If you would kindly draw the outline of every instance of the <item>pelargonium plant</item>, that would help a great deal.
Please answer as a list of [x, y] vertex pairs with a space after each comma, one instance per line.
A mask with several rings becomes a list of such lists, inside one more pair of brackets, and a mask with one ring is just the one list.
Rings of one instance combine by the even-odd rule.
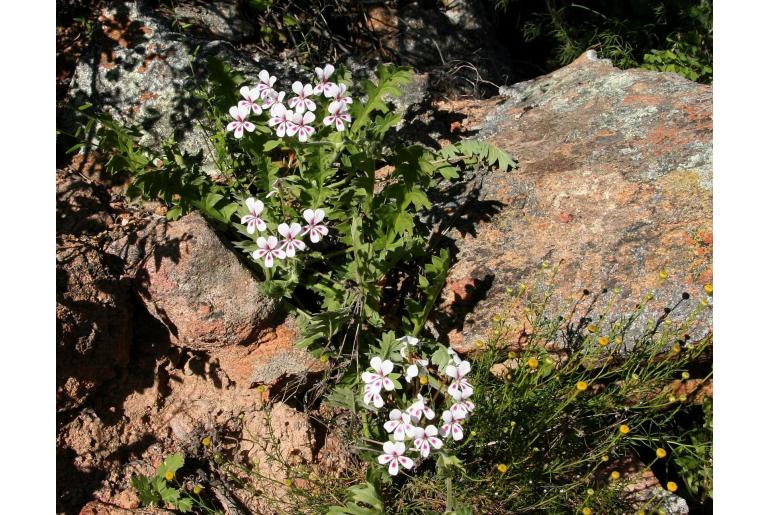
[[[376, 355], [371, 358], [369, 368], [361, 374], [362, 388], [361, 399], [365, 407], [375, 412], [381, 428], [378, 432], [388, 439], [381, 443], [382, 453], [377, 458], [377, 463], [387, 467], [388, 474], [395, 476], [403, 469], [409, 469], [464, 438], [463, 425], [475, 408], [470, 398], [473, 394], [473, 388], [467, 378], [470, 371], [470, 362], [461, 359], [451, 348], [440, 347], [429, 360], [421, 341], [413, 336], [405, 336], [394, 340], [386, 335], [380, 350], [387, 354], [387, 358]], [[395, 348], [395, 352], [387, 352]]]

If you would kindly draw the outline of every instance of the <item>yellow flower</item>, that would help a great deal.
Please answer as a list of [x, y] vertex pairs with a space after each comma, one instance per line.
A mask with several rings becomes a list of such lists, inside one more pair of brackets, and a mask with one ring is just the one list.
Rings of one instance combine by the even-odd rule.
[[588, 383], [584, 381], [578, 381], [576, 385], [577, 390], [580, 391], [585, 391], [588, 387]]
[[603, 336], [598, 339], [599, 346], [607, 346], [609, 343], [609, 339], [606, 337]]
[[470, 436], [476, 436], [477, 434], [478, 433], [474, 430], [472, 430], [470, 434], [472, 435]]
[[691, 377], [690, 376], [689, 372], [685, 371], [683, 372], [682, 372], [681, 376], [683, 380], [687, 380]]
[[592, 509], [588, 507], [584, 507], [582, 510], [582, 514], [585, 515], [592, 515]]
[[419, 381], [421, 385], [429, 384], [428, 383], [428, 377], [423, 375], [419, 377]]
[[594, 333], [598, 330], [597, 326], [595, 324], [592, 324], [588, 325], [587, 329], [589, 332]]
[[209, 447], [211, 444], [211, 438], [208, 436], [207, 436], [202, 439], [202, 445], [205, 447]]
[[476, 340], [475, 345], [477, 348], [481, 349], [483, 346], [484, 345], [482, 340]]
[[497, 467], [498, 472], [502, 474], [504, 474], [506, 473], [508, 469], [507, 465], [503, 464], [498, 464]]
[[587, 495], [592, 496], [590, 495], [594, 495], [594, 490], [590, 488], [589, 487], [586, 491]]
[[639, 510], [638, 515], [646, 515], [646, 514], [645, 510]]
[[675, 482], [671, 481], [669, 481], [666, 486], [668, 490], [672, 492], [676, 492], [678, 488], [678, 486]]
[[669, 395], [668, 398], [668, 402], [672, 403], [677, 401], [676, 397], [674, 395]]
[[166, 472], [164, 476], [167, 481], [169, 481], [173, 480], [174, 476], [174, 472], [173, 472], [169, 470], [169, 471]]
[[666, 450], [662, 448], [657, 448], [656, 451], [656, 456], [661, 459], [665, 457], [667, 454]]
[[197, 495], [198, 493], [199, 495], [202, 490], [202, 488], [201, 486], [196, 484], [193, 488], [193, 493]]
[[703, 288], [706, 293], [710, 296], [714, 295], [713, 294], [713, 285], [711, 284], [705, 284]]
[[610, 475], [610, 477], [612, 480], [616, 480], [620, 478], [620, 473], [617, 471], [612, 471]]
[[614, 340], [616, 344], [621, 344], [623, 341], [621, 336], [616, 336]]
[[669, 277], [669, 275], [667, 271], [663, 270], [659, 272], [659, 278], [664, 281]]
[[602, 463], [603, 462], [605, 462], [609, 461], [609, 457], [607, 455], [603, 455], [601, 458]]
[[329, 358], [327, 354], [326, 356], [325, 354], [320, 356], [319, 360], [321, 363], [325, 363], [328, 362]]
[[538, 359], [536, 357], [532, 357], [528, 359], [527, 363], [530, 368], [534, 369], [538, 367], [539, 363]]
[[622, 424], [621, 426], [620, 424], [619, 430], [621, 434], [626, 434], [630, 432], [630, 429], [628, 425]]
[[674, 344], [671, 348], [671, 352], [675, 354], [677, 354], [681, 352], [681, 346], [678, 344]]
[[508, 354], [508, 358], [510, 359], [514, 359], [516, 356], [515, 352], [511, 351]]

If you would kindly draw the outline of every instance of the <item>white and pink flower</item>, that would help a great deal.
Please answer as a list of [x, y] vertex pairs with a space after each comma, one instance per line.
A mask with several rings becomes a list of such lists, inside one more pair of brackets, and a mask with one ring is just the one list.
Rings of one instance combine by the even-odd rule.
[[338, 84], [333, 84], [329, 96], [332, 100], [346, 104], [352, 104], [353, 100], [351, 96], [346, 96], [346, 87], [344, 83], [340, 83]]
[[427, 376], [428, 372], [427, 368], [430, 362], [426, 359], [416, 359], [407, 369], [405, 373], [405, 377], [408, 382], [415, 378], [421, 375], [423, 376]]
[[374, 369], [374, 373], [367, 371], [363, 372], [362, 377], [363, 381], [368, 385], [370, 385], [379, 392], [383, 388], [387, 391], [393, 391], [396, 385], [393, 382], [388, 376], [392, 371], [394, 366], [390, 360], [382, 360], [379, 356], [375, 356], [370, 363], [371, 368]]
[[255, 88], [262, 98], [265, 98], [273, 88], [273, 86], [277, 80], [275, 76], [271, 76], [267, 70], [261, 70], [258, 75], [259, 82]]
[[420, 452], [420, 454], [423, 458], [427, 458], [429, 456], [431, 447], [435, 449], [439, 449], [443, 446], [443, 442], [437, 437], [438, 431], [436, 427], [431, 424], [424, 428], [418, 427], [414, 427], [413, 431], [414, 437], [414, 449]]
[[398, 474], [399, 470], [399, 465], [406, 469], [410, 469], [413, 467], [414, 463], [412, 459], [403, 455], [406, 449], [404, 442], [392, 442], [388, 441], [383, 443], [383, 450], [384, 454], [378, 456], [378, 462], [382, 465], [388, 465], [388, 471], [390, 475], [394, 476]]
[[306, 247], [304, 242], [297, 238], [302, 229], [299, 223], [293, 222], [290, 226], [285, 223], [281, 223], [278, 227], [278, 232], [284, 238], [280, 243], [280, 248], [286, 252], [286, 256], [291, 258], [295, 256], [296, 251], [303, 251]]
[[330, 97], [332, 87], [336, 85], [328, 81], [335, 70], [334, 66], [330, 64], [326, 64], [324, 68], [316, 67], [315, 70], [316, 75], [319, 82], [316, 85], [312, 91], [316, 94], [320, 94], [323, 92], [325, 97]]
[[315, 129], [311, 124], [315, 119], [314, 113], [310, 111], [305, 111], [304, 115], [299, 112], [295, 112], [292, 119], [294, 126], [290, 128], [287, 128], [287, 135], [292, 136], [297, 135], [300, 142], [306, 142], [311, 135], [315, 133]]
[[285, 93], [284, 91], [278, 92], [271, 89], [262, 97], [262, 103], [261, 108], [267, 110], [278, 104], [282, 104], [284, 99]]
[[299, 81], [295, 81], [292, 85], [292, 91], [297, 95], [289, 100], [289, 107], [293, 109], [297, 113], [302, 113], [306, 111], [315, 111], [316, 105], [314, 101], [310, 98], [313, 94], [313, 87], [309, 84], [304, 85]]
[[427, 406], [423, 397], [421, 394], [417, 394], [417, 399], [408, 409], [407, 407], [407, 412], [410, 416], [413, 422], [417, 423], [424, 416], [428, 420], [432, 420], [435, 416], [435, 412], [431, 408]]
[[274, 259], [285, 259], [286, 253], [280, 249], [278, 241], [275, 236], [270, 236], [266, 239], [263, 237], [258, 237], [257, 242], [258, 250], [254, 251], [252, 255], [255, 260], [264, 258], [264, 266], [267, 268], [272, 268], [274, 264]]
[[368, 406], [371, 402], [378, 409], [383, 407], [384, 401], [380, 393], [381, 388], [377, 388], [372, 384], [366, 384], [364, 388], [364, 403]]
[[238, 107], [245, 107], [256, 115], [262, 115], [262, 107], [259, 101], [260, 99], [260, 92], [255, 88], [251, 89], [246, 86], [240, 88], [240, 93], [243, 98], [244, 99], [238, 102]]
[[475, 404], [469, 399], [470, 395], [461, 394], [461, 398], [456, 400], [456, 402], [451, 406], [450, 410], [454, 417], [459, 419], [466, 418], [470, 412], [472, 412], [475, 408]]
[[385, 430], [389, 433], [392, 433], [395, 440], [404, 442], [405, 438], [412, 438], [414, 433], [414, 427], [411, 423], [410, 415], [397, 409], [392, 409], [389, 415], [389, 420], [384, 425]]
[[329, 105], [328, 110], [330, 115], [323, 118], [323, 124], [326, 126], [334, 125], [337, 131], [344, 131], [345, 127], [344, 122], [350, 124], [352, 120], [351, 116], [347, 111], [347, 104], [335, 101]]
[[452, 365], [448, 365], [445, 372], [447, 376], [453, 379], [452, 383], [448, 386], [448, 394], [456, 400], [461, 400], [462, 396], [466, 396], [467, 397], [473, 394], [473, 389], [466, 377], [470, 372], [471, 368], [469, 361], [461, 361], [458, 366]]
[[227, 131], [234, 131], [234, 136], [238, 139], [242, 138], [244, 130], [252, 133], [255, 129], [255, 125], [246, 120], [250, 113], [250, 108], [243, 106], [232, 106], [229, 110], [229, 114], [234, 120], [227, 125]]
[[273, 105], [270, 111], [271, 117], [268, 121], [268, 125], [275, 128], [277, 137], [282, 137], [288, 133], [292, 135], [296, 133], [296, 127], [293, 121], [294, 114], [291, 110], [287, 110], [283, 104], [279, 103]]
[[456, 441], [463, 439], [463, 429], [460, 421], [465, 417], [457, 417], [450, 411], [444, 411], [442, 414], [442, 418], [444, 423], [441, 427], [441, 434], [445, 439], [451, 432], [452, 438]]
[[328, 228], [324, 225], [321, 224], [325, 216], [325, 213], [323, 209], [306, 209], [303, 213], [303, 218], [307, 221], [307, 225], [303, 229], [302, 235], [309, 233], [311, 242], [316, 243], [321, 240], [322, 237], [328, 234]]
[[260, 215], [264, 209], [264, 205], [262, 201], [249, 197], [246, 201], [246, 203], [249, 213], [241, 217], [241, 224], [246, 224], [247, 232], [250, 234], [254, 234], [256, 230], [262, 231], [266, 231], [266, 224]]

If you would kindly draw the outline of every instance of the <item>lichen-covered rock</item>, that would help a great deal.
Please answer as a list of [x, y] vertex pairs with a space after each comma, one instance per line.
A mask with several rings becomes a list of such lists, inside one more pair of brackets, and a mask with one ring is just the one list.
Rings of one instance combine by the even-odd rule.
[[533, 284], [543, 262], [562, 266], [554, 281], [558, 298], [577, 298], [585, 288], [596, 294], [604, 288], [622, 288], [621, 299], [615, 310], [630, 308], [651, 290], [656, 299], [648, 305], [648, 314], [655, 317], [690, 293], [689, 306], [706, 297], [702, 289], [712, 278], [712, 88], [686, 80], [674, 74], [639, 70], [619, 70], [590, 51], [570, 65], [545, 76], [504, 89], [505, 97], [481, 101], [446, 102], [441, 108], [464, 113], [463, 128], [511, 153], [519, 160], [520, 170], [483, 172], [475, 176], [476, 196], [459, 201], [465, 210], [451, 235], [457, 246], [457, 261], [449, 274], [444, 306], [462, 319], [449, 334], [450, 343], [467, 351], [492, 328], [492, 317], [511, 303], [505, 289], [523, 283]]
[[58, 244], [56, 260], [57, 288], [57, 368], [56, 373], [57, 393], [57, 411], [68, 410], [81, 405], [95, 389], [116, 375], [116, 371], [128, 363], [131, 340], [131, 316], [132, 312], [128, 287], [116, 277], [99, 251], [90, 244], [75, 238], [64, 236]]
[[193, 30], [197, 34], [232, 41], [239, 41], [249, 38], [254, 35], [254, 26], [242, 15], [238, 0], [187, 0], [174, 5], [173, 13], [180, 23], [191, 25], [187, 30]]
[[173, 337], [174, 342], [190, 348], [201, 349], [255, 342], [262, 331], [268, 328], [276, 311], [276, 302], [261, 291], [259, 282], [232, 249], [228, 248], [200, 214], [191, 213], [173, 222], [169, 222], [161, 239], [152, 242], [151, 250], [138, 268], [136, 275], [136, 286], [148, 310], [167, 326]]

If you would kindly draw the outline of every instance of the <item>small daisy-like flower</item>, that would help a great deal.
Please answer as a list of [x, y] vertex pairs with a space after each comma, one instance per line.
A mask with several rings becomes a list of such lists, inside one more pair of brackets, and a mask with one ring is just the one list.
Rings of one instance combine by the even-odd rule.
[[342, 83], [337, 84], [333, 84], [333, 88], [332, 86], [329, 97], [334, 101], [339, 102], [346, 104], [352, 104], [353, 100], [351, 96], [346, 96], [346, 86]]
[[329, 115], [323, 118], [323, 124], [326, 126], [334, 125], [337, 131], [344, 131], [345, 127], [344, 122], [351, 123], [352, 119], [350, 114], [347, 111], [347, 104], [335, 101], [329, 105], [328, 109]]
[[538, 368], [539, 364], [539, 362], [537, 358], [536, 357], [532, 357], [528, 359], [527, 364], [530, 368], [534, 369]]
[[270, 109], [274, 106], [278, 104], [282, 104], [285, 96], [285, 92], [280, 92], [270, 89], [263, 97], [261, 106], [263, 110]]
[[504, 474], [507, 472], [508, 468], [509, 467], [505, 464], [498, 464], [496, 468], [500, 474]]
[[386, 391], [392, 391], [395, 387], [395, 385], [391, 379], [387, 377], [393, 370], [393, 363], [389, 360], [382, 360], [379, 356], [375, 356], [370, 363], [371, 368], [374, 369], [374, 373], [367, 371], [363, 372], [362, 379], [367, 385], [370, 385], [378, 391], [384, 387]]
[[403, 344], [400, 350], [401, 356], [405, 359], [407, 358], [408, 348], [410, 346], [417, 347], [421, 341], [417, 338], [412, 336], [405, 335], [395, 340]]
[[315, 128], [310, 125], [315, 119], [315, 116], [313, 112], [309, 111], [304, 112], [304, 115], [298, 111], [294, 113], [292, 120], [294, 126], [287, 129], [287, 134], [290, 136], [298, 135], [298, 140], [303, 143], [307, 141], [310, 136], [315, 133]]
[[297, 238], [302, 229], [299, 223], [293, 222], [290, 226], [284, 222], [278, 226], [278, 231], [284, 239], [281, 242], [281, 249], [285, 250], [287, 257], [294, 257], [296, 252], [304, 250], [306, 247], [304, 242]]
[[407, 412], [415, 423], [419, 421], [423, 415], [428, 420], [432, 420], [435, 416], [435, 412], [425, 404], [424, 398], [421, 394], [417, 394], [417, 399], [408, 409], [407, 407]]
[[272, 90], [274, 85], [277, 80], [275, 76], [271, 76], [267, 70], [261, 70], [258, 75], [259, 81], [255, 89], [256, 89], [263, 99], [271, 89]]
[[249, 197], [246, 201], [246, 203], [249, 213], [241, 218], [241, 224], [246, 224], [248, 234], [254, 234], [255, 230], [265, 231], [267, 226], [263, 219], [259, 216], [264, 209], [264, 205], [262, 201]]
[[309, 223], [303, 229], [302, 235], [309, 233], [311, 242], [316, 243], [321, 240], [322, 237], [328, 234], [328, 228], [324, 225], [321, 224], [325, 216], [325, 213], [323, 209], [306, 209], [303, 213], [303, 218]]
[[274, 264], [274, 259], [285, 259], [286, 254], [279, 246], [277, 238], [271, 235], [266, 239], [263, 237], [259, 237], [256, 243], [259, 248], [251, 254], [255, 260], [264, 258], [264, 266], [267, 268], [272, 268]]
[[371, 402], [378, 409], [383, 407], [384, 401], [380, 393], [380, 388], [376, 388], [373, 384], [366, 384], [364, 388], [364, 403], [368, 406]]
[[323, 68], [317, 67], [314, 69], [319, 82], [315, 86], [312, 93], [319, 94], [323, 93], [326, 98], [331, 96], [332, 87], [336, 85], [328, 81], [335, 70], [334, 66], [330, 64], [326, 64]]
[[610, 477], [612, 480], [616, 480], [620, 478], [620, 473], [617, 471], [612, 471], [610, 475]]
[[389, 420], [384, 425], [385, 430], [389, 433], [393, 433], [394, 439], [397, 441], [403, 441], [407, 437], [411, 439], [414, 434], [414, 427], [411, 423], [410, 415], [397, 409], [392, 409], [389, 415]]
[[284, 105], [280, 103], [276, 103], [270, 110], [271, 117], [268, 121], [268, 125], [275, 128], [277, 137], [283, 137], [287, 132], [291, 136], [297, 132], [297, 130], [293, 120], [294, 116], [293, 111], [286, 109]]
[[463, 439], [463, 429], [460, 423], [461, 418], [457, 418], [449, 411], [444, 411], [442, 414], [442, 418], [444, 423], [441, 427], [441, 435], [446, 438], [451, 432], [452, 438], [456, 441]]
[[630, 429], [628, 425], [622, 424], [619, 428], [619, 432], [622, 434], [626, 434], [630, 432]]
[[315, 111], [316, 105], [314, 101], [310, 98], [313, 94], [313, 87], [309, 84], [304, 85], [299, 81], [295, 81], [292, 85], [292, 91], [297, 95], [289, 100], [289, 107], [295, 110], [296, 113], [302, 113], [306, 111]]
[[607, 346], [609, 343], [609, 339], [606, 337], [603, 336], [598, 339], [599, 346]]
[[678, 484], [672, 481], [668, 481], [666, 486], [668, 491], [672, 492], [676, 492], [678, 488]]
[[462, 395], [461, 399], [460, 399], [451, 406], [450, 410], [455, 417], [459, 419], [466, 418], [468, 413], [472, 412], [475, 408], [475, 404], [469, 399], [470, 395]]
[[406, 449], [404, 442], [392, 442], [388, 441], [383, 443], [383, 450], [384, 454], [378, 456], [378, 462], [382, 465], [388, 465], [388, 471], [390, 475], [394, 476], [398, 474], [400, 465], [407, 469], [411, 469], [413, 465], [413, 460], [403, 455]]
[[471, 395], [473, 392], [473, 388], [466, 378], [466, 376], [470, 373], [471, 367], [469, 361], [463, 361], [458, 365], [447, 365], [445, 374], [449, 377], [454, 379], [447, 389], [450, 396], [457, 400], [461, 399], [461, 395]]
[[414, 449], [420, 452], [420, 453], [423, 458], [427, 458], [430, 452], [430, 448], [440, 449], [444, 443], [437, 437], [438, 431], [436, 427], [432, 425], [428, 425], [426, 428], [416, 427], [413, 428], [414, 440]]
[[255, 125], [247, 120], [250, 112], [250, 108], [243, 106], [242, 107], [236, 106], [232, 106], [229, 110], [229, 114], [234, 120], [229, 123], [226, 128], [228, 132], [230, 131], [234, 131], [234, 135], [236, 139], [242, 138], [244, 130], [252, 133], [255, 129]]
[[576, 389], [579, 391], [585, 391], [588, 387], [588, 383], [584, 381], [578, 381], [576, 384]]
[[238, 102], [238, 107], [245, 107], [256, 115], [262, 115], [262, 107], [259, 102], [260, 98], [260, 92], [255, 88], [251, 89], [244, 85], [240, 90], [240, 94], [244, 99]]
[[419, 376], [422, 377], [427, 377], [427, 366], [429, 365], [429, 361], [426, 359], [416, 359], [415, 362], [408, 367], [405, 373], [405, 377], [407, 381], [411, 381], [414, 378]]
[[656, 456], [661, 459], [666, 457], [667, 453], [665, 449], [661, 448], [657, 448], [656, 451]]

